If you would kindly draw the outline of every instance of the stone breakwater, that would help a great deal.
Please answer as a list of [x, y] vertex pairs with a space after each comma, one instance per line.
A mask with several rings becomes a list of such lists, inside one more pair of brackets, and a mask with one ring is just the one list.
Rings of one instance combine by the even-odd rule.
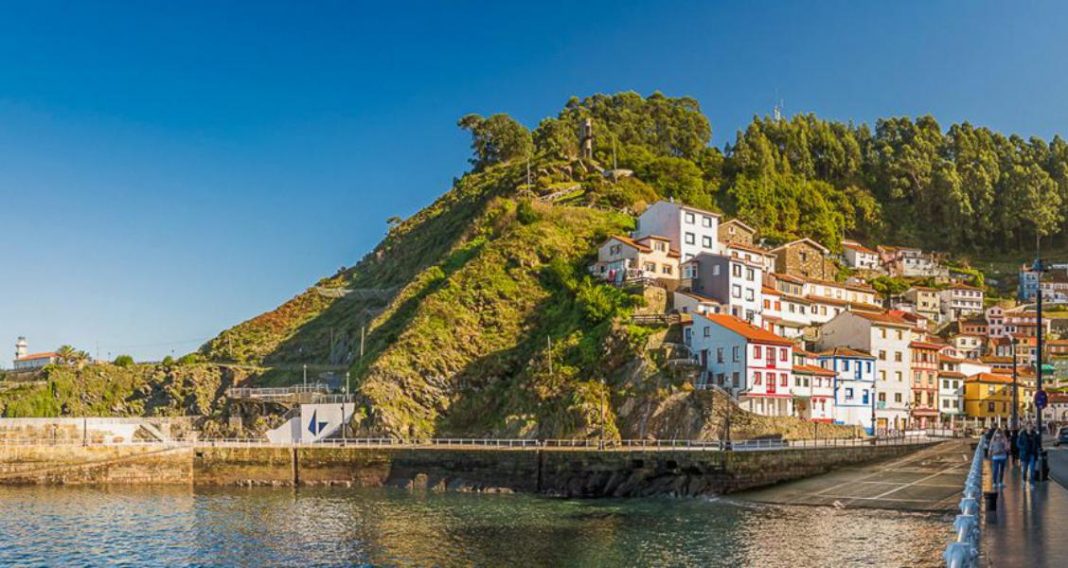
[[289, 447], [279, 446], [0, 446], [0, 484], [88, 484], [159, 483], [204, 486], [341, 486], [364, 487], [392, 486], [441, 491], [525, 492], [570, 497], [630, 497], [660, 495], [698, 495], [731, 493], [824, 473], [838, 467], [899, 457], [931, 444], [915, 444], [733, 452], [680, 450], [606, 450], [539, 448], [425, 448], [310, 446]]

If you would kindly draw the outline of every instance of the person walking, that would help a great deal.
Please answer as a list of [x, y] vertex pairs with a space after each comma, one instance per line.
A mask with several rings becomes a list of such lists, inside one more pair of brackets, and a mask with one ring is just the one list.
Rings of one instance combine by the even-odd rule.
[[989, 449], [989, 453], [992, 464], [993, 482], [994, 488], [1000, 488], [1004, 487], [1003, 479], [1004, 475], [1004, 471], [1009, 452], [1009, 444], [1004, 434], [999, 430], [995, 430], [991, 438]]
[[1019, 450], [1019, 441], [1020, 429], [1010, 429], [1008, 435], [1010, 445], [1010, 453], [1013, 467], [1018, 466], [1020, 457]]
[[[1021, 468], [1021, 482], [1030, 479], [1032, 484], [1034, 483], [1035, 467], [1037, 460], [1037, 446], [1035, 438], [1032, 434], [1033, 430], [1033, 426], [1029, 425], [1019, 434], [1017, 443], [1019, 450], [1019, 456]], [[1027, 476], [1030, 469], [1030, 477]]]

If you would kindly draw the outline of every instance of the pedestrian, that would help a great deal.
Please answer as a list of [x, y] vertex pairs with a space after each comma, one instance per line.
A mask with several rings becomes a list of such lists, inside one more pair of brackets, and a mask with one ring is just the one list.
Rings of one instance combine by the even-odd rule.
[[1009, 431], [1010, 454], [1012, 459], [1012, 463], [1015, 468], [1019, 463], [1019, 456], [1020, 458], [1018, 440], [1020, 433], [1020, 429], [1013, 429]]
[[1004, 487], [1003, 480], [1005, 467], [1009, 452], [1009, 444], [1004, 434], [999, 430], [995, 430], [992, 435], [989, 447], [989, 452], [992, 465], [993, 480], [995, 488]]
[[[1030, 479], [1032, 484], [1034, 483], [1035, 467], [1037, 460], [1037, 445], [1035, 442], [1035, 437], [1031, 435], [1033, 431], [1033, 425], [1029, 425], [1020, 433], [1018, 441], [1020, 462], [1021, 466], [1021, 482]], [[1032, 472], [1028, 478], [1028, 471]]]

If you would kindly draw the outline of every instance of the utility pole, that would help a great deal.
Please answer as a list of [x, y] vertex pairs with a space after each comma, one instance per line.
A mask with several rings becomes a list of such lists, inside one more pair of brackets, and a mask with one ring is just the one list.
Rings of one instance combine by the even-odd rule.
[[345, 379], [344, 396], [342, 404], [342, 429], [343, 439], [347, 437], [347, 430], [349, 421], [346, 417], [345, 408], [348, 398], [350, 390], [349, 385], [349, 379], [350, 375], [349, 371], [345, 371]]
[[552, 350], [551, 336], [547, 336], [547, 354], [549, 375], [551, 376], [553, 375]]
[[872, 439], [873, 446], [877, 443], [876, 418], [876, 379], [874, 369], [872, 374], [871, 405], [871, 417]]
[[1011, 428], [1015, 430], [1019, 430], [1018, 406], [1018, 386], [1016, 341], [1015, 337], [1010, 336], [1011, 340], [1012, 366], [1013, 391], [1012, 389], [1012, 415]]
[[303, 385], [306, 391], [307, 387], [307, 364], [303, 364], [302, 368], [303, 372]]
[[365, 342], [366, 329], [366, 325], [361, 326], [360, 347], [359, 355], [361, 363], [364, 356]]
[[600, 436], [599, 449], [603, 450], [605, 447], [605, 432], [606, 410], [605, 406], [606, 404], [606, 382], [603, 377], [601, 380], [601, 421]]

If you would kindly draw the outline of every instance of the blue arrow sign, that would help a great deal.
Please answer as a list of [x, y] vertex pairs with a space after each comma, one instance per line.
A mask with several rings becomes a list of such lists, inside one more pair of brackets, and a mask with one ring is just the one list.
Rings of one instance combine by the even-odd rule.
[[325, 429], [328, 423], [326, 420], [321, 422], [317, 420], [317, 411], [315, 411], [309, 423], [308, 428], [309, 432], [314, 436], [321, 434]]

